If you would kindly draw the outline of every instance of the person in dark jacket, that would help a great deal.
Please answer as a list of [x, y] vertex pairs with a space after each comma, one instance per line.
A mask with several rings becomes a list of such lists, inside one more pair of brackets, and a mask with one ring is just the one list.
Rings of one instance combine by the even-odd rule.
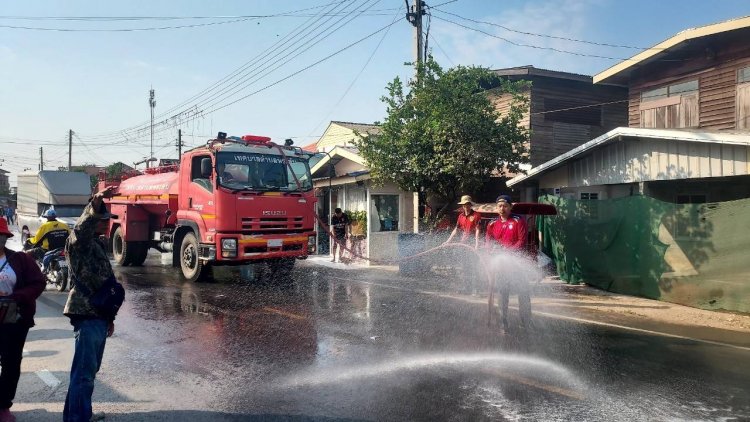
[[106, 341], [114, 332], [114, 315], [100, 315], [89, 303], [89, 297], [82, 291], [96, 292], [108, 278], [114, 276], [105, 248], [97, 239], [107, 231], [110, 215], [104, 206], [103, 198], [111, 197], [112, 190], [108, 188], [94, 195], [91, 201], [84, 209], [67, 241], [66, 248], [66, 258], [68, 262], [73, 283], [63, 313], [69, 317], [74, 328], [75, 342], [75, 350], [71, 369], [69, 386], [64, 407], [63, 418], [65, 422], [86, 422], [101, 419], [103, 415], [99, 414], [92, 418], [92, 397], [96, 375], [101, 365]]
[[22, 252], [15, 252], [5, 247], [8, 238], [13, 237], [5, 219], [0, 218], [0, 299], [13, 301], [17, 304], [18, 318], [15, 322], [0, 323], [0, 390], [0, 422], [14, 422], [16, 419], [10, 411], [20, 376], [20, 369], [24, 344], [29, 330], [34, 324], [34, 317], [36, 310], [36, 299], [41, 295], [45, 288], [45, 280], [39, 268], [32, 257]]

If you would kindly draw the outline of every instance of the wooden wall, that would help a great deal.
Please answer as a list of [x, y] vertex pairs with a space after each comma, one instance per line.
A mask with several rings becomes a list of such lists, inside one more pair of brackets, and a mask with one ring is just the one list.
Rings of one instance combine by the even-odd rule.
[[[627, 125], [627, 88], [601, 85], [566, 79], [532, 76], [526, 76], [532, 83], [531, 91], [525, 94], [530, 97], [529, 112], [525, 114], [521, 124], [531, 131], [529, 150], [531, 165], [537, 166], [558, 156], [612, 129]], [[560, 107], [565, 108], [622, 101], [614, 104], [601, 105], [596, 108], [601, 114], [600, 124], [596, 125], [579, 124], [559, 121], [545, 112], [551, 109], [560, 109], [556, 106], [544, 108], [550, 98], [550, 103], [566, 104]], [[497, 110], [502, 114], [508, 111], [512, 97], [508, 94], [490, 96]], [[575, 119], [576, 109], [567, 114], [571, 119]], [[592, 109], [587, 108], [576, 111], [579, 113], [588, 112]]]
[[639, 75], [635, 75], [630, 84], [628, 114], [630, 127], [642, 127], [640, 108], [640, 96], [643, 91], [677, 83], [699, 79], [699, 128], [721, 130], [737, 128], [736, 120], [737, 72], [740, 68], [750, 66], [750, 45], [745, 42], [740, 45], [717, 47], [716, 56], [710, 59], [702, 52], [682, 61], [673, 61], [649, 65], [643, 68]]
[[[617, 127], [626, 126], [627, 120], [627, 90], [623, 88], [575, 81], [546, 78], [537, 78], [532, 82], [531, 123], [531, 158], [532, 166], [536, 166], [552, 159]], [[560, 109], [558, 105], [544, 107], [546, 102], [553, 104], [564, 104], [562, 108], [568, 108], [615, 102], [622, 102], [578, 109], [570, 112], [588, 112], [597, 111], [601, 114], [600, 125], [570, 123], [569, 121], [560, 121], [547, 111]]]

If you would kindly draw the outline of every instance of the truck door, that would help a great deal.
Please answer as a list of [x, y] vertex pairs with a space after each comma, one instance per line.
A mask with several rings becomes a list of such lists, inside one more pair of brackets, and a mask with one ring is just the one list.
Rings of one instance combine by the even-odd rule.
[[215, 225], [216, 221], [214, 197], [213, 192], [215, 188], [215, 178], [213, 170], [207, 177], [201, 170], [201, 164], [204, 159], [211, 160], [211, 156], [207, 154], [194, 156], [191, 161], [191, 171], [190, 175], [191, 179], [190, 188], [187, 193], [187, 209], [189, 214], [191, 214], [201, 229], [201, 240], [205, 242], [205, 237], [208, 232], [215, 232]]

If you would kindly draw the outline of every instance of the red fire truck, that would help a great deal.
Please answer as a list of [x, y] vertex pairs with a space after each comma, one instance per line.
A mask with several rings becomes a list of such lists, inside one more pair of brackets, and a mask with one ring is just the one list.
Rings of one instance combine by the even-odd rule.
[[122, 266], [143, 264], [150, 247], [172, 255], [172, 266], [179, 267], [186, 280], [195, 281], [209, 277], [210, 266], [237, 265], [251, 263], [266, 264], [272, 273], [280, 276], [289, 272], [297, 259], [305, 259], [315, 249], [314, 216], [316, 202], [308, 161], [311, 156], [298, 147], [274, 144], [269, 138], [257, 136], [229, 137], [220, 132], [218, 138], [183, 154], [179, 163], [147, 169], [142, 173], [128, 175], [112, 180], [100, 174], [99, 187], [116, 186], [115, 196], [105, 202], [115, 216], [111, 221], [108, 236], [115, 261]]

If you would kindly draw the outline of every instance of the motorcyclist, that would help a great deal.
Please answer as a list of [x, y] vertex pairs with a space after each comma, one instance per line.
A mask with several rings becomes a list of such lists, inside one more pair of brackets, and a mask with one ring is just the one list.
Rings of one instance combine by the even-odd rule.
[[[34, 257], [37, 261], [41, 261], [47, 252], [64, 247], [65, 241], [70, 233], [70, 229], [65, 223], [58, 221], [56, 212], [52, 207], [44, 212], [43, 216], [48, 220], [41, 225], [34, 236], [28, 239], [25, 247], [30, 255]], [[45, 270], [50, 259], [44, 259], [43, 266]]]

